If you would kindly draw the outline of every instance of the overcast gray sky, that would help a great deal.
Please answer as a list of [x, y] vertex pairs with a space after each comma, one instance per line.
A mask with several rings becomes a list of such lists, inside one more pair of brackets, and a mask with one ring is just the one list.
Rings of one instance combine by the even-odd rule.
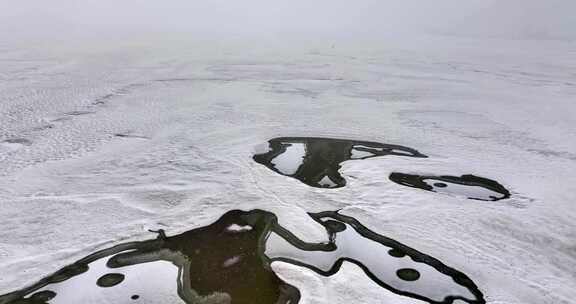
[[52, 32], [63, 34], [72, 32], [79, 33], [98, 31], [191, 31], [209, 35], [213, 33], [248, 35], [287, 33], [312, 35], [322, 33], [334, 34], [373, 35], [390, 32], [424, 32], [437, 31], [467, 35], [467, 30], [472, 34], [492, 35], [505, 34], [512, 37], [525, 32], [533, 36], [544, 35], [553, 36], [560, 32], [564, 35], [576, 35], [576, 22], [573, 17], [576, 6], [576, 0], [357, 0], [165, 0], [56, 0], [52, 1], [30, 0], [0, 0], [0, 35], [48, 34]]

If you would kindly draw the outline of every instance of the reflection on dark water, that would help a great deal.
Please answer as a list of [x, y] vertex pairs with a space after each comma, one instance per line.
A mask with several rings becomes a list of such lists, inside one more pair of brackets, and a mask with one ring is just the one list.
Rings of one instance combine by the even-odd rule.
[[509, 198], [511, 193], [499, 183], [493, 180], [472, 175], [463, 175], [459, 177], [453, 176], [437, 176], [415, 175], [400, 173], [392, 173], [389, 178], [396, 183], [407, 186], [440, 193], [464, 196], [470, 199], [489, 201], [494, 201]]
[[373, 158], [372, 157], [389, 155], [415, 157], [427, 157], [413, 149], [403, 146], [364, 141], [325, 138], [303, 137], [283, 137], [269, 140], [269, 152], [252, 156], [255, 161], [266, 166], [276, 172], [283, 175], [293, 177], [310, 186], [321, 188], [338, 188], [346, 185], [346, 181], [338, 172], [341, 163], [348, 160]]
[[370, 230], [354, 219], [335, 212], [324, 212], [309, 215], [326, 229], [328, 240], [321, 243], [306, 243], [278, 224], [275, 214], [260, 210], [244, 211], [234, 210], [228, 212], [213, 224], [168, 237], [160, 230], [156, 239], [121, 244], [92, 254], [26, 288], [0, 296], [0, 304], [87, 303], [178, 303], [229, 303], [294, 304], [300, 301], [300, 292], [293, 286], [283, 281], [272, 271], [271, 263], [275, 261], [289, 263], [305, 267], [325, 276], [336, 274], [343, 262], [350, 262], [360, 266], [367, 275], [380, 286], [400, 295], [435, 303], [451, 303], [457, 299], [470, 303], [485, 303], [483, 296], [474, 283], [464, 274], [429, 256]]

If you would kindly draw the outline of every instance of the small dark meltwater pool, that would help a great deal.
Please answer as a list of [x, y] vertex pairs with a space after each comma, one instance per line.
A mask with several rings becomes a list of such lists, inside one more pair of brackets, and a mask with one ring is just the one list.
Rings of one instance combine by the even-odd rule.
[[269, 140], [269, 149], [267, 153], [254, 155], [253, 159], [257, 162], [280, 174], [297, 179], [310, 186], [320, 188], [337, 188], [346, 186], [346, 180], [338, 172], [341, 167], [341, 163], [348, 160], [359, 160], [382, 156], [402, 156], [423, 158], [428, 157], [413, 149], [398, 145], [393, 145], [374, 142], [328, 138], [306, 137], [282, 137]]
[[470, 199], [488, 201], [495, 201], [505, 199], [510, 197], [510, 192], [499, 183], [493, 180], [473, 175], [451, 176], [415, 175], [400, 173], [393, 173], [388, 177], [397, 184], [439, 193], [463, 196]]
[[326, 240], [318, 243], [306, 243], [278, 224], [277, 217], [272, 213], [258, 209], [249, 211], [231, 210], [211, 224], [171, 236], [160, 230], [156, 238], [144, 241], [123, 243], [94, 253], [39, 280], [34, 284], [16, 291], [0, 296], [0, 304], [34, 304], [147, 303], [294, 304], [300, 302], [302, 295], [298, 289], [284, 281], [272, 270], [271, 263], [280, 262], [293, 264], [328, 277], [338, 272], [343, 263], [353, 263], [359, 266], [369, 278], [381, 287], [399, 295], [425, 301], [429, 303], [451, 303], [456, 300], [474, 304], [486, 303], [482, 293], [471, 279], [463, 273], [430, 256], [371, 230], [353, 218], [333, 211], [308, 214], [326, 231]]

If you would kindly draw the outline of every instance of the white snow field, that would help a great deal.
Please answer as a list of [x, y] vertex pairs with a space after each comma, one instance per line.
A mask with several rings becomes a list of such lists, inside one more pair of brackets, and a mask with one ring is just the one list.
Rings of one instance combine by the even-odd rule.
[[[410, 40], [342, 41], [249, 40], [191, 41], [185, 34], [152, 38], [100, 39], [34, 44], [0, 42], [0, 295], [17, 290], [95, 251], [122, 242], [155, 238], [147, 229], [164, 229], [172, 235], [214, 222], [227, 210], [260, 208], [275, 213], [281, 224], [305, 241], [324, 241], [325, 230], [306, 213], [335, 210], [355, 218], [372, 230], [425, 253], [470, 276], [491, 304], [567, 304], [576, 302], [576, 43], [555, 41], [483, 40], [424, 36]], [[387, 156], [345, 162], [340, 171], [347, 181], [346, 187], [335, 189], [313, 188], [252, 161], [252, 155], [266, 149], [268, 139], [284, 136], [308, 136], [353, 139], [408, 146], [430, 157], [426, 158]], [[333, 277], [323, 277], [305, 268], [276, 261], [272, 266], [284, 280], [297, 287], [302, 293], [301, 303], [424, 303], [381, 289], [355, 265], [347, 263]], [[402, 186], [387, 179], [394, 171], [419, 175], [477, 175], [498, 181], [511, 191], [511, 198], [493, 202], [471, 200]]]

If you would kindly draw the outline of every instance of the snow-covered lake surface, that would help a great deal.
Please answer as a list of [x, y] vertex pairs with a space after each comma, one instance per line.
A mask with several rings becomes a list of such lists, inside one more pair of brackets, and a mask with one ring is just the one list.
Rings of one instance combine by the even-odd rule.
[[[169, 236], [213, 223], [226, 211], [260, 209], [275, 213], [280, 224], [306, 242], [324, 241], [326, 231], [306, 213], [339, 210], [376, 232], [429, 255], [468, 275], [483, 293], [488, 304], [573, 303], [576, 298], [576, 58], [576, 43], [549, 41], [490, 41], [426, 37], [403, 42], [383, 39], [377, 42], [264, 41], [188, 42], [186, 35], [152, 39], [65, 42], [48, 44], [0, 43], [0, 295], [19, 289], [91, 253], [119, 243], [156, 237], [147, 229], [164, 229]], [[339, 173], [346, 179], [346, 187], [334, 189], [313, 188], [293, 178], [278, 174], [251, 159], [254, 154], [267, 152], [266, 141], [278, 137], [330, 137], [406, 146], [418, 150], [429, 158], [387, 156], [343, 162]], [[424, 303], [380, 288], [355, 264], [345, 263], [337, 274], [326, 278], [308, 269], [276, 261], [271, 266], [283, 280], [301, 290], [301, 303]], [[510, 198], [497, 201], [480, 201], [398, 185], [388, 179], [392, 172], [429, 176], [470, 174], [496, 180], [510, 191]], [[290, 174], [292, 159], [277, 159], [277, 165]], [[293, 146], [292, 157], [302, 155], [301, 147]]]

